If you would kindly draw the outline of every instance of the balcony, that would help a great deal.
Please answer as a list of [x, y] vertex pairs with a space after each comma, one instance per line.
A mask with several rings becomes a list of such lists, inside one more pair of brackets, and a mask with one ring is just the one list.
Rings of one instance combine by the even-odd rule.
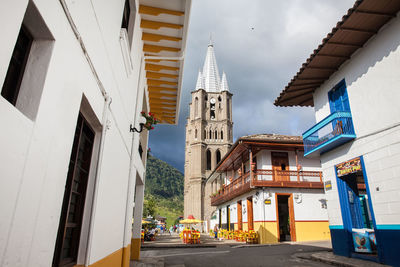
[[303, 134], [304, 152], [304, 156], [309, 157], [317, 156], [321, 154], [331, 150], [355, 138], [356, 138], [353, 125], [351, 113], [343, 111], [339, 111], [331, 114], [324, 119], [308, 130]]
[[211, 205], [216, 206], [231, 200], [234, 198], [252, 190], [256, 187], [266, 187], [289, 188], [316, 188], [323, 189], [322, 172], [316, 171], [295, 171], [267, 170], [259, 169], [254, 172], [253, 177], [251, 177], [249, 172], [234, 180], [229, 184], [224, 186], [215, 194], [211, 196]]

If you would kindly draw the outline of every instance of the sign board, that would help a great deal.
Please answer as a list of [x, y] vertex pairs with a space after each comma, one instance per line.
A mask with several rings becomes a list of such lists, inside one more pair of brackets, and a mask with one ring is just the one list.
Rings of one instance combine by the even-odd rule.
[[271, 199], [265, 199], [264, 202], [266, 205], [270, 205], [271, 203]]
[[348, 174], [354, 173], [362, 170], [360, 158], [358, 157], [353, 159], [336, 165], [337, 176], [340, 177], [344, 176]]
[[331, 180], [329, 180], [325, 182], [325, 191], [328, 191], [332, 189], [332, 185]]

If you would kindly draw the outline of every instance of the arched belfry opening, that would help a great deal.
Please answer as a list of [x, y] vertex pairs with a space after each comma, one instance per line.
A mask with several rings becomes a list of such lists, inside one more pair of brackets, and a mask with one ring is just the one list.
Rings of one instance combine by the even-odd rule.
[[216, 164], [218, 164], [221, 160], [221, 153], [219, 149], [216, 151]]
[[211, 170], [211, 152], [212, 151], [208, 150], [206, 152], [206, 170]]

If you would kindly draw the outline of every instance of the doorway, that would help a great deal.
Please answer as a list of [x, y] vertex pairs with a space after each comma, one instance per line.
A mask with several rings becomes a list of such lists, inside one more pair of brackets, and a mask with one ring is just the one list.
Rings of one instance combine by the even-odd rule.
[[253, 211], [253, 204], [252, 197], [248, 197], [250, 198], [247, 198], [247, 212], [248, 226], [248, 230], [254, 230], [254, 226]]
[[82, 225], [86, 194], [92, 155], [95, 133], [90, 126], [81, 113], [79, 113], [68, 170], [62, 207], [52, 266], [71, 266], [77, 263], [78, 251]]
[[219, 227], [217, 228], [221, 229], [222, 225], [222, 211], [220, 208], [218, 211], [218, 225]]
[[229, 204], [226, 208], [226, 218], [227, 226], [227, 230], [230, 231], [230, 206]]
[[237, 202], [237, 209], [238, 225], [238, 230], [243, 230], [243, 226], [242, 211], [242, 202], [241, 200]]
[[277, 194], [276, 197], [277, 220], [278, 236], [278, 242], [287, 241], [296, 241], [295, 230], [295, 225], [293, 205], [293, 199], [292, 194]]
[[290, 170], [289, 169], [289, 162], [288, 153], [286, 152], [271, 152], [271, 160], [273, 173], [273, 177], [274, 181], [289, 181], [289, 175], [285, 175], [282, 171]]

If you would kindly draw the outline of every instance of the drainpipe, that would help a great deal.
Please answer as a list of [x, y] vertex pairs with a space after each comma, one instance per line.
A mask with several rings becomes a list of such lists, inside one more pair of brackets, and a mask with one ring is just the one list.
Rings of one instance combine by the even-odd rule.
[[89, 228], [87, 245], [86, 249], [85, 266], [89, 266], [90, 256], [91, 249], [92, 245], [94, 222], [96, 211], [96, 207], [98, 192], [97, 190], [100, 179], [100, 177], [103, 155], [106, 133], [109, 128], [108, 111], [113, 99], [106, 94], [105, 97], [105, 101], [103, 110], [102, 121], [102, 131], [98, 156], [97, 164], [96, 168], [97, 172], [96, 173], [96, 177], [93, 192], [93, 196], [91, 204], [90, 224]]

